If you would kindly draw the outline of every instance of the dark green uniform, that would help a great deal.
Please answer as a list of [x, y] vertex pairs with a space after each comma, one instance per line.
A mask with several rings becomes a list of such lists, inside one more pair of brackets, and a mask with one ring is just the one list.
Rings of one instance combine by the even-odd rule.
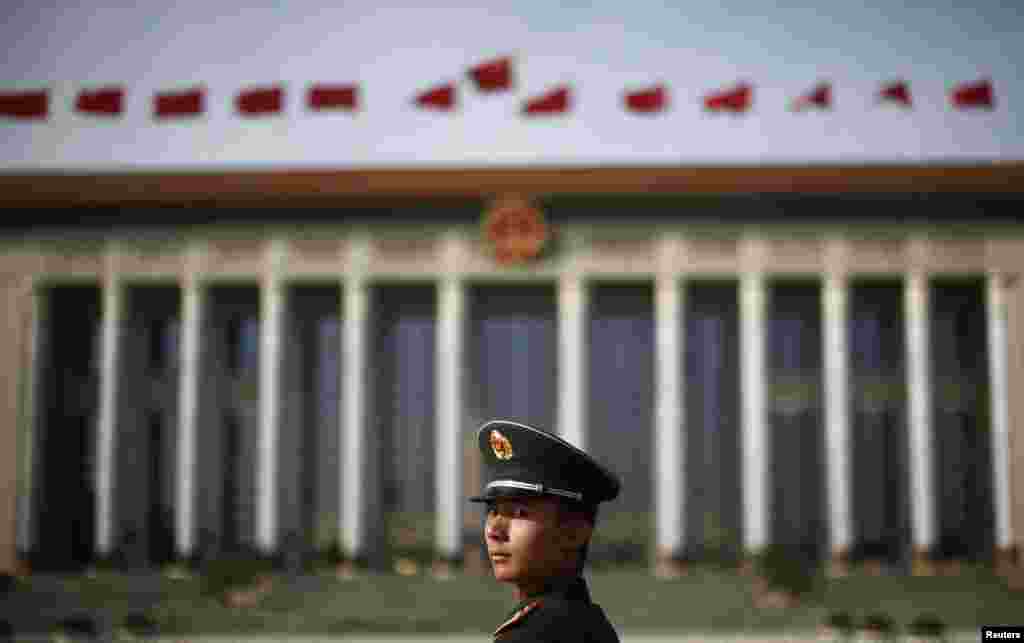
[[[617, 476], [586, 453], [555, 435], [520, 423], [500, 420], [485, 423], [478, 432], [478, 446], [483, 457], [485, 476], [483, 493], [469, 500], [488, 503], [502, 497], [522, 495], [555, 496], [569, 502], [592, 507], [618, 497], [621, 485]], [[618, 643], [618, 636], [600, 606], [591, 601], [587, 585], [581, 576], [551, 580], [543, 593], [529, 598], [518, 604], [494, 633], [496, 642]]]
[[618, 635], [598, 604], [591, 602], [588, 588], [583, 578], [578, 577], [552, 586], [542, 594], [522, 601], [495, 632], [495, 640], [501, 643], [551, 642], [568, 643], [576, 642], [599, 643], [619, 643]]

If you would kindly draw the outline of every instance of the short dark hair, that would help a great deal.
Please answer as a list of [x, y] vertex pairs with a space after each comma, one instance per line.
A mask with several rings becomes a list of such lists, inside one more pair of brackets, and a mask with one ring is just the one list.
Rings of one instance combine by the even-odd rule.
[[[596, 526], [598, 508], [598, 504], [585, 503], [567, 499], [560, 499], [560, 517], [564, 518], [567, 515], [576, 515], [589, 523], [592, 527]], [[577, 564], [577, 573], [581, 574], [584, 569], [588, 555], [590, 541], [589, 539], [578, 549]]]
[[596, 520], [598, 511], [598, 505], [594, 504], [581, 502], [565, 498], [560, 498], [560, 504], [563, 512], [570, 514], [575, 514], [582, 518], [592, 525], [596, 524]]

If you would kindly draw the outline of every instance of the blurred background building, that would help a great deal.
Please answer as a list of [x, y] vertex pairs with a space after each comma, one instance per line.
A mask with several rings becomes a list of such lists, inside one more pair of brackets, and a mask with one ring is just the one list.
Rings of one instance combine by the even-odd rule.
[[[377, 6], [243, 12], [186, 1], [145, 38], [124, 40], [118, 34], [143, 33], [157, 9], [19, 10], [3, 29], [35, 55], [8, 58], [0, 203], [10, 217], [0, 236], [3, 331], [0, 337], [0, 568], [75, 569], [120, 551], [155, 566], [201, 550], [277, 552], [285, 545], [388, 567], [397, 556], [452, 563], [479, 557], [480, 515], [464, 499], [480, 487], [474, 430], [490, 418], [532, 423], [582, 446], [623, 475], [624, 493], [603, 513], [594, 559], [654, 565], [739, 557], [772, 544], [793, 545], [817, 561], [875, 560], [903, 570], [933, 557], [1014, 563], [1024, 530], [1024, 401], [1012, 394], [1024, 385], [1024, 229], [1017, 220], [1024, 190], [1023, 88], [1011, 63], [1021, 18], [995, 5], [938, 18], [904, 8], [883, 21], [838, 5], [850, 20], [797, 18], [780, 5], [768, 12], [761, 51], [724, 36], [756, 29], [723, 4], [673, 36], [688, 48], [653, 39], [668, 19], [650, 2], [620, 31], [594, 10], [527, 7], [521, 16]], [[296, 90], [264, 119], [242, 110], [239, 77], [291, 87], [340, 76], [360, 84], [360, 105], [315, 117]], [[851, 24], [900, 33], [927, 17], [926, 33], [967, 35], [969, 56], [894, 38], [886, 56], [915, 61], [901, 71], [916, 82], [914, 103], [874, 104], [889, 63]], [[152, 94], [185, 78], [200, 87], [199, 110], [171, 123], [151, 119]], [[654, 79], [672, 81], [673, 109], [640, 116], [623, 109], [622, 88]], [[127, 83], [109, 123], [70, 108], [81, 91], [115, 77]], [[991, 74], [1000, 98], [978, 111], [950, 106], [950, 85], [980, 72]], [[825, 69], [836, 83], [836, 107], [796, 115], [785, 110]], [[753, 73], [759, 102], [719, 114], [705, 93]], [[466, 67], [514, 49], [515, 78], [493, 95]], [[574, 98], [541, 119], [520, 115], [520, 105], [560, 82], [574, 86]], [[410, 99], [419, 91], [457, 77], [454, 113]], [[238, 47], [267, 42], [250, 56], [224, 56], [220, 24]], [[799, 64], [788, 32], [799, 27], [814, 42]], [[625, 56], [603, 54], [605, 41], [621, 42]]]

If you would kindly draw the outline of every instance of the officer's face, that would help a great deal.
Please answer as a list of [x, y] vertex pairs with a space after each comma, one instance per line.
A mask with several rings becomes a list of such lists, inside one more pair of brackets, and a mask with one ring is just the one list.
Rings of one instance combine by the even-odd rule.
[[489, 504], [485, 531], [486, 543], [496, 580], [515, 584], [520, 591], [528, 595], [540, 590], [548, 578], [566, 572], [565, 537], [560, 520], [558, 500], [550, 497], [500, 498]]

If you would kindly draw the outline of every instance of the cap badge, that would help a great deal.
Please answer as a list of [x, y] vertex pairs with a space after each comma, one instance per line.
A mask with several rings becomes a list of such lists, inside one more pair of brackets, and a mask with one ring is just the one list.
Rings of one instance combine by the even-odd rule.
[[511, 443], [507, 437], [497, 430], [491, 430], [489, 438], [491, 447], [496, 457], [500, 460], [507, 460], [513, 457], [513, 452]]

